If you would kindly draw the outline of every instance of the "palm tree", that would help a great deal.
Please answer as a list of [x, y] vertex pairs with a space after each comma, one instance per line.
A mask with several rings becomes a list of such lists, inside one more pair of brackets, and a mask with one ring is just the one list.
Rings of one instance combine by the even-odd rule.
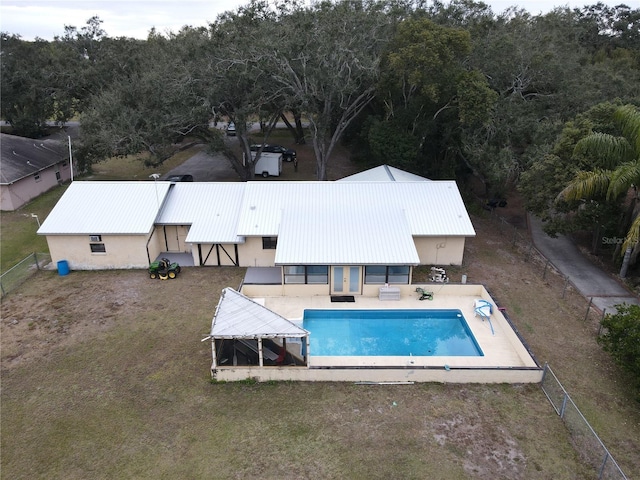
[[[640, 111], [634, 105], [625, 105], [617, 109], [614, 114], [614, 121], [620, 128], [622, 136], [616, 136], [598, 132], [594, 132], [579, 141], [575, 146], [574, 153], [597, 158], [602, 167], [591, 171], [580, 171], [576, 176], [564, 189], [558, 196], [568, 200], [574, 200], [591, 198], [605, 195], [607, 200], [615, 200], [622, 194], [627, 193], [631, 187], [635, 190], [640, 184]], [[629, 228], [622, 248], [624, 256], [620, 272], [620, 277], [625, 279], [632, 252], [640, 240], [640, 216], [636, 216]], [[634, 205], [637, 198], [634, 194]]]

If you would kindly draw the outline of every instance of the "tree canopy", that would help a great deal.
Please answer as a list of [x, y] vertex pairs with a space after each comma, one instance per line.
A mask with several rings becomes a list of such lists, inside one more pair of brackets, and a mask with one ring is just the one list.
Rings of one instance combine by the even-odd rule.
[[[559, 8], [539, 16], [514, 8], [496, 15], [486, 4], [469, 0], [423, 4], [404, 0], [385, 2], [369, 0], [303, 3], [254, 0], [234, 11], [226, 13], [207, 26], [160, 34], [152, 30], [145, 41], [110, 37], [96, 16], [81, 28], [69, 27], [53, 41], [28, 42], [4, 32], [0, 39], [2, 69], [1, 114], [18, 135], [42, 136], [47, 121], [62, 122], [79, 116], [82, 127], [80, 155], [86, 166], [110, 156], [148, 151], [153, 163], [162, 162], [181, 139], [190, 135], [219, 149], [221, 142], [208, 124], [220, 116], [236, 123], [240, 143], [247, 159], [252, 138], [245, 125], [259, 120], [267, 126], [260, 141], [267, 141], [270, 126], [279, 118], [295, 118], [291, 129], [299, 143], [303, 133], [314, 147], [318, 179], [324, 179], [336, 144], [350, 141], [356, 156], [366, 164], [388, 163], [431, 178], [456, 178], [462, 181], [471, 173], [485, 182], [487, 196], [500, 195], [540, 168], [558, 168], [557, 178], [571, 177], [576, 171], [571, 163], [555, 161], [554, 145], [577, 116], [604, 102], [637, 105], [640, 80], [640, 10], [596, 4], [579, 9]], [[250, 178], [252, 165], [236, 158], [236, 168]], [[523, 188], [531, 205], [541, 198], [531, 189]], [[302, 132], [303, 117], [309, 128]]]

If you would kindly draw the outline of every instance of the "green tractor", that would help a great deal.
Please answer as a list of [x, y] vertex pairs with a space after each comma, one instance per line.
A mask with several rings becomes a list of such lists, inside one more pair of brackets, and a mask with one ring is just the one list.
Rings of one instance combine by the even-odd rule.
[[156, 279], [158, 278], [163, 280], [176, 278], [179, 273], [181, 269], [178, 263], [176, 262], [171, 263], [169, 259], [165, 258], [161, 259], [151, 263], [149, 267], [149, 275], [151, 279]]

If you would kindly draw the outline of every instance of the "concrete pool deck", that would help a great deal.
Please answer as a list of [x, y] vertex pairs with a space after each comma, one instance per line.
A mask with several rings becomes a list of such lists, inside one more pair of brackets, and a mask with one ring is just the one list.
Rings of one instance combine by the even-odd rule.
[[[313, 356], [313, 350], [309, 350], [308, 365], [303, 367], [246, 367], [220, 368], [217, 378], [229, 380], [252, 377], [261, 380], [398, 382], [408, 381], [425, 382], [480, 383], [536, 383], [541, 381], [542, 370], [483, 286], [466, 284], [462, 285], [431, 285], [424, 288], [434, 292], [433, 300], [418, 300], [420, 295], [414, 291], [416, 286], [403, 286], [399, 300], [386, 301], [370, 296], [355, 296], [355, 302], [331, 302], [331, 296], [250, 296], [257, 302], [283, 317], [300, 324], [306, 309], [332, 310], [345, 309], [383, 310], [388, 309], [412, 310], [427, 309], [446, 309], [461, 310], [484, 356], [423, 356], [351, 357]], [[482, 297], [493, 305], [491, 320], [495, 334], [491, 330], [491, 325], [474, 314], [474, 301]]]

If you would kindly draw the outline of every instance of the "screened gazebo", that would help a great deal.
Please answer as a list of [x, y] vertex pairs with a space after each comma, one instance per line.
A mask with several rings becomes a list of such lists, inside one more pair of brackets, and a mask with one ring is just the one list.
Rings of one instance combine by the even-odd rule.
[[203, 340], [211, 339], [212, 349], [212, 375], [215, 379], [217, 370], [221, 368], [264, 367], [276, 367], [307, 366], [309, 351], [309, 332], [299, 326], [231, 288], [225, 288], [222, 293], [213, 318], [210, 335]]

